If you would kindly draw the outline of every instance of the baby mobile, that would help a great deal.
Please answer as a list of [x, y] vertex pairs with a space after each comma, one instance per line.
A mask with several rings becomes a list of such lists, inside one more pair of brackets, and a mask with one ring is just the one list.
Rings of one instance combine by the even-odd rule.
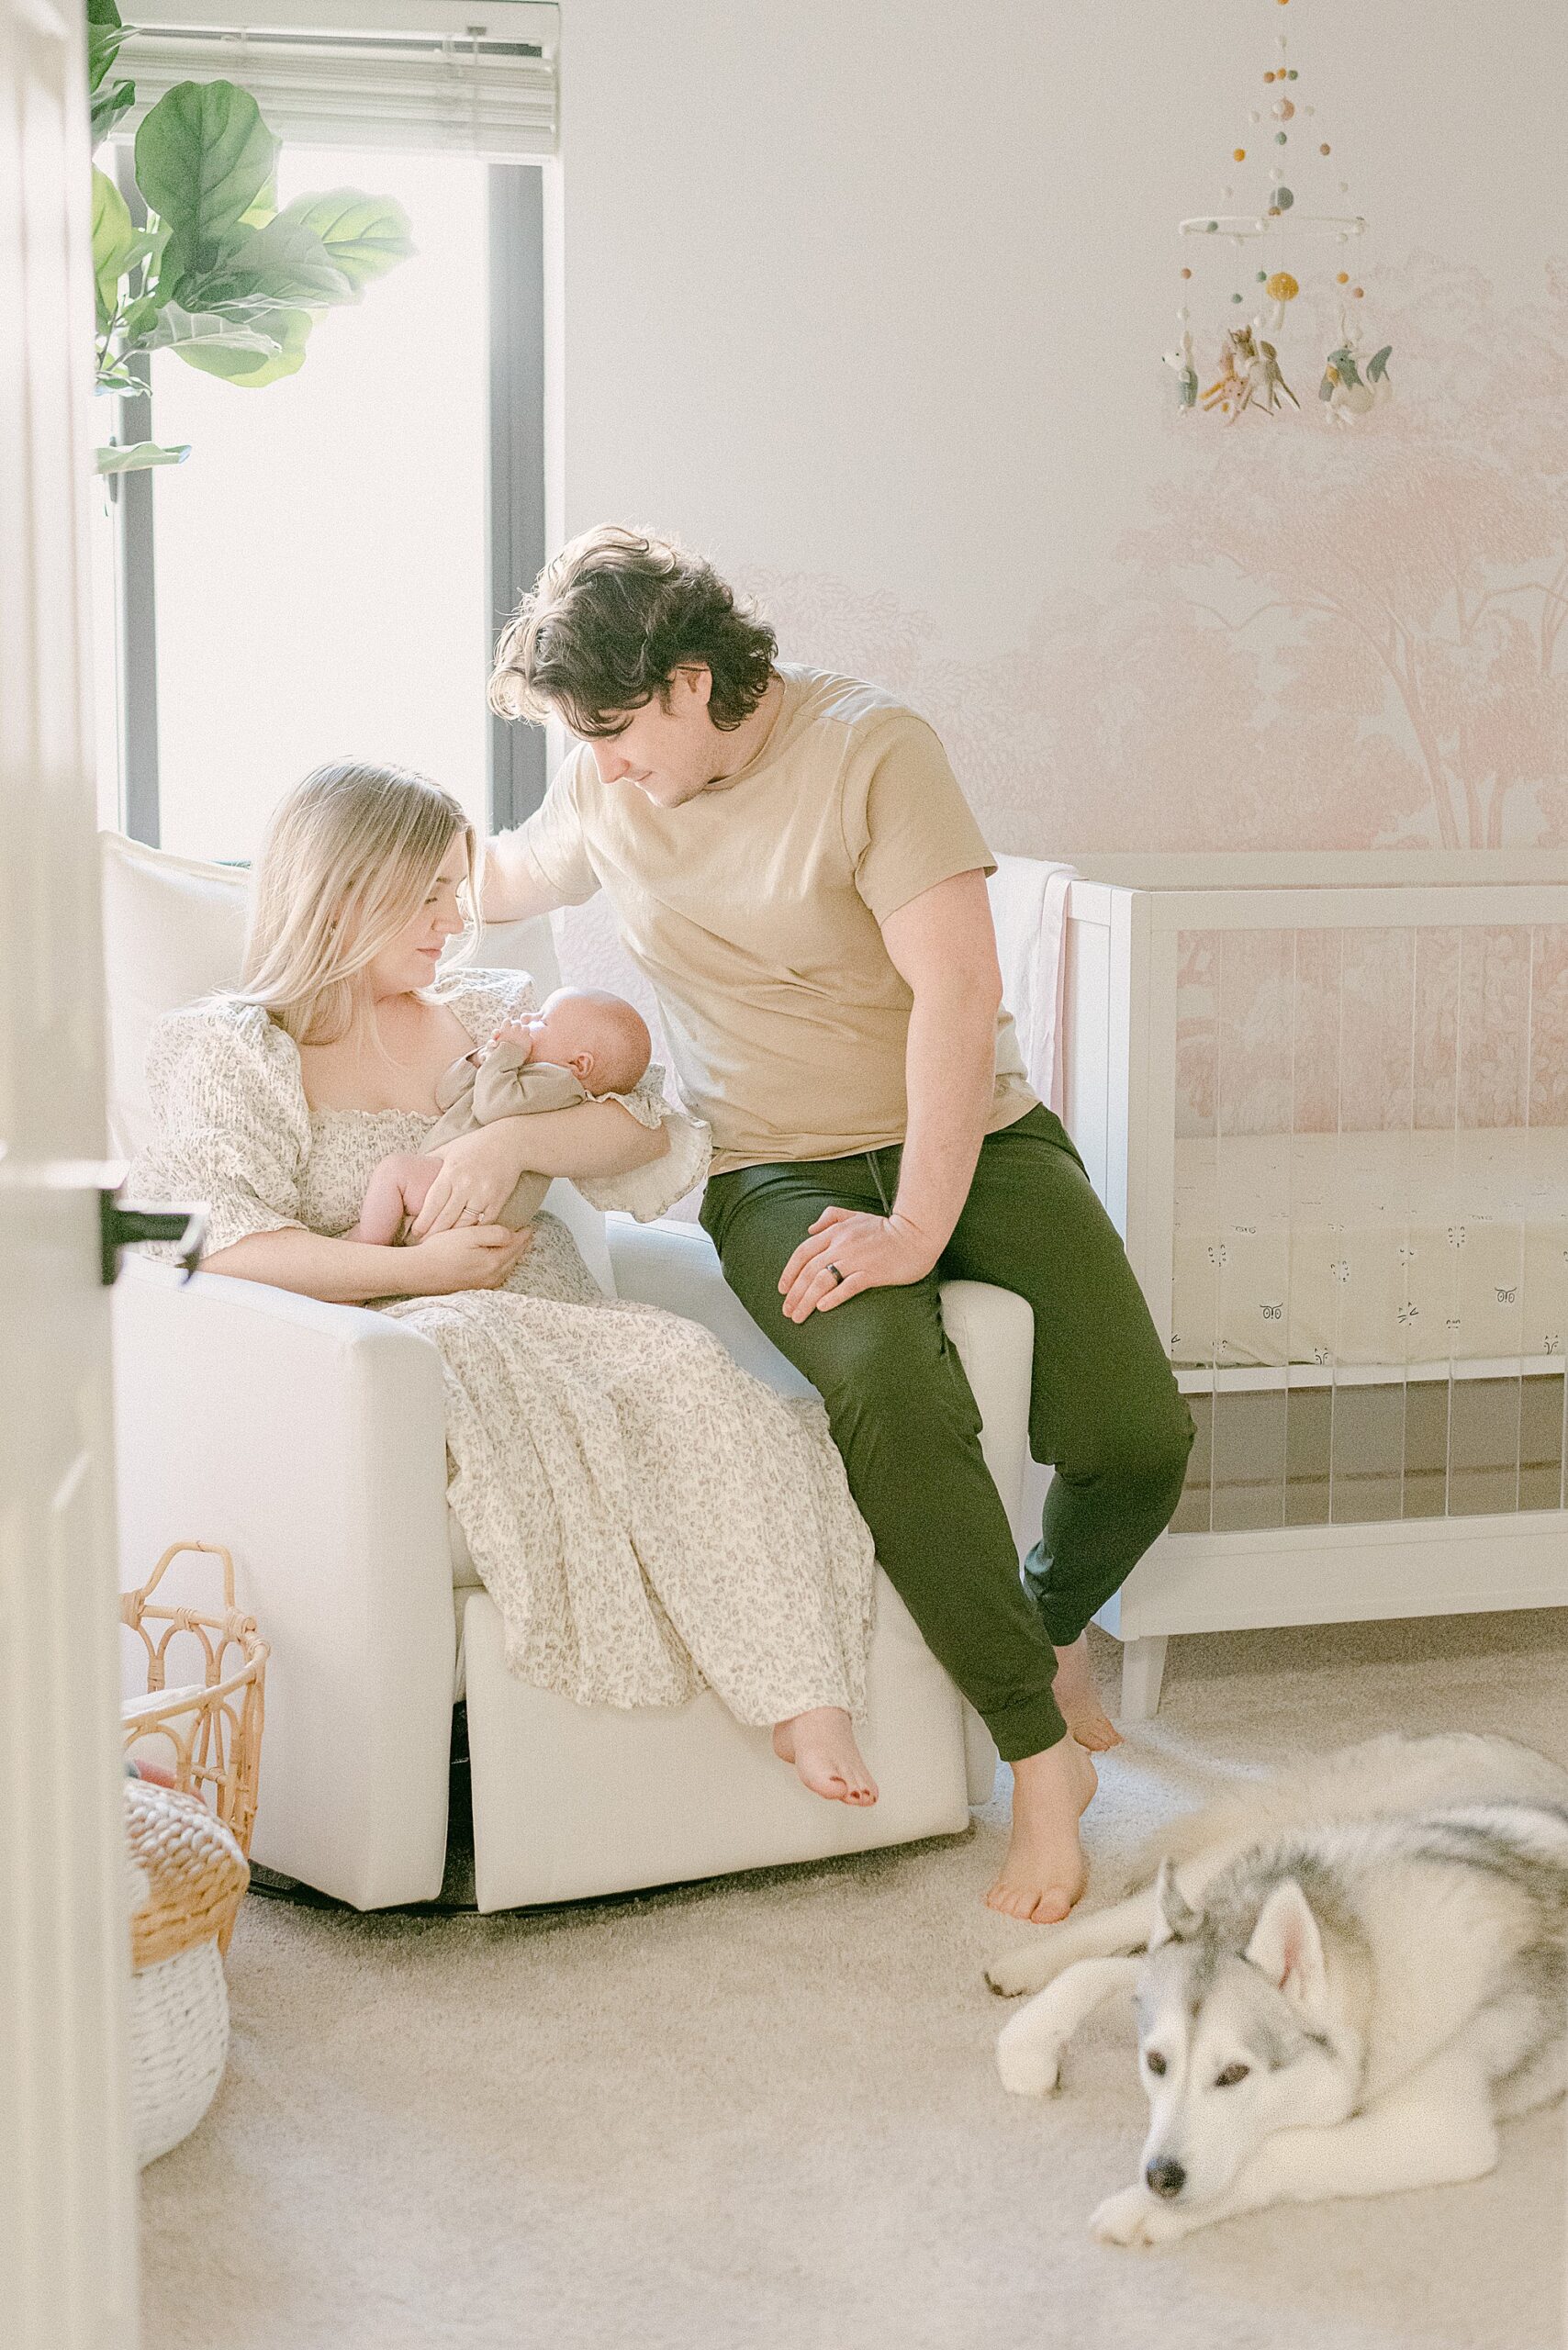
[[[1317, 111], [1298, 94], [1299, 69], [1290, 62], [1290, 38], [1282, 31], [1276, 36], [1277, 62], [1263, 73], [1264, 104], [1250, 113], [1252, 130], [1231, 150], [1232, 164], [1247, 164], [1260, 180], [1267, 162], [1266, 199], [1255, 209], [1198, 215], [1180, 221], [1180, 236], [1218, 247], [1228, 238], [1236, 253], [1263, 266], [1235, 263], [1234, 277], [1249, 280], [1257, 309], [1251, 319], [1235, 318], [1223, 329], [1216, 370], [1206, 385], [1201, 379], [1186, 297], [1178, 311], [1180, 342], [1163, 357], [1177, 376], [1180, 409], [1218, 414], [1229, 425], [1246, 414], [1273, 418], [1302, 408], [1282, 364], [1279, 344], [1308, 270], [1311, 248], [1327, 246], [1333, 258], [1366, 231], [1366, 218], [1344, 207], [1350, 185], [1338, 177], [1331, 142], [1306, 127]], [[1333, 272], [1339, 302], [1338, 341], [1327, 358], [1317, 393], [1322, 414], [1329, 424], [1351, 425], [1391, 397], [1388, 343], [1368, 355], [1360, 310], [1366, 290], [1350, 268]], [[1244, 290], [1231, 290], [1228, 306], [1236, 311], [1249, 299]], [[1229, 182], [1220, 187], [1221, 199], [1234, 199], [1238, 189]], [[1194, 278], [1193, 266], [1182, 266], [1183, 285]]]

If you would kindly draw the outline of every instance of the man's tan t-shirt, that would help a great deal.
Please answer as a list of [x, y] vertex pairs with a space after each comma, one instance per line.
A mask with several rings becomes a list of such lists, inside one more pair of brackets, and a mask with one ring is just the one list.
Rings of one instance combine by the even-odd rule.
[[[833, 675], [780, 664], [785, 693], [769, 733], [747, 767], [680, 806], [662, 810], [624, 780], [605, 785], [586, 744], [565, 762], [541, 807], [521, 829], [524, 846], [542, 881], [563, 904], [608, 892], [626, 948], [652, 984], [665, 1022], [678, 1080], [688, 1105], [712, 1126], [715, 1174], [756, 1163], [837, 1158], [903, 1141], [906, 1127], [905, 1049], [913, 994], [890, 960], [878, 924], [943, 879], [995, 865], [931, 726], [877, 688]], [[1010, 1125], [1034, 1105], [1010, 1013], [997, 1019], [994, 1094], [986, 1131]]]

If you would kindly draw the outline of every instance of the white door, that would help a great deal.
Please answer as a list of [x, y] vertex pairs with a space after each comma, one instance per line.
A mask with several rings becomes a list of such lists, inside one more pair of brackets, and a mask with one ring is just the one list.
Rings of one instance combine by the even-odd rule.
[[92, 305], [87, 242], [89, 168], [82, 0], [0, 0], [0, 302], [7, 352], [0, 375], [0, 2297], [11, 2350], [118, 2350], [136, 2342], [135, 2189], [125, 2078], [126, 1874], [118, 1748], [117, 1579], [113, 1555], [108, 1292], [101, 1284], [98, 1229], [105, 1115], [85, 583]]

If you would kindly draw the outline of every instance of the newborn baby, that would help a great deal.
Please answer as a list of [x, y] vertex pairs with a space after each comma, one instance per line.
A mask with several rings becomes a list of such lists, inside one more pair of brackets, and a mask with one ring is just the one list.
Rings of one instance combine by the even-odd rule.
[[[498, 1027], [488, 1044], [451, 1065], [437, 1083], [436, 1099], [442, 1114], [428, 1137], [427, 1153], [391, 1155], [372, 1172], [358, 1221], [342, 1237], [375, 1245], [395, 1245], [420, 1212], [441, 1163], [434, 1149], [497, 1119], [566, 1109], [594, 1099], [617, 1098], [643, 1125], [657, 1125], [662, 1111], [633, 1092], [648, 1068], [652, 1044], [646, 1025], [632, 1004], [607, 992], [564, 988], [551, 994], [537, 1013], [525, 1014]], [[532, 1219], [553, 1178], [524, 1172], [498, 1220], [517, 1231]]]

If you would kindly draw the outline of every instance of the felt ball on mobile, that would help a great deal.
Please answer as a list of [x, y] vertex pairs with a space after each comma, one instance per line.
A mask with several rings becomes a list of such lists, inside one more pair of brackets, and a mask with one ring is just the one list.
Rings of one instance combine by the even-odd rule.
[[1337, 274], [1337, 283], [1342, 285], [1349, 284], [1349, 274], [1342, 271]]
[[1238, 162], [1246, 159], [1246, 149], [1238, 147], [1233, 150], [1233, 160]]
[[1181, 271], [1180, 274], [1183, 280], [1190, 280], [1192, 276], [1193, 273], [1190, 267], [1183, 266]]
[[1268, 274], [1266, 271], [1260, 269], [1256, 272], [1256, 281], [1260, 283], [1265, 282]]
[[1275, 143], [1282, 146], [1287, 143], [1288, 135], [1285, 131], [1282, 130], [1275, 133]]
[[1290, 272], [1282, 270], [1273, 274], [1266, 280], [1266, 291], [1275, 302], [1287, 303], [1296, 297], [1300, 290], [1298, 282]]
[[1275, 118], [1282, 121], [1287, 121], [1294, 118], [1296, 110], [1294, 102], [1287, 97], [1276, 101], [1272, 109]]
[[1205, 224], [1205, 233], [1217, 233], [1218, 222], [1215, 219], [1210, 219]]
[[1294, 194], [1287, 186], [1280, 185], [1273, 192], [1275, 205], [1282, 210], [1286, 210], [1292, 207], [1294, 202]]
[[1326, 157], [1331, 153], [1331, 147], [1329, 143], [1325, 142], [1320, 145], [1319, 151], [1320, 154]]
[[1293, 80], [1298, 78], [1298, 73], [1297, 69], [1289, 69], [1287, 78]]
[[1364, 288], [1359, 285], [1352, 288], [1352, 295], [1354, 298], [1360, 299], [1364, 298]]
[[1242, 302], [1243, 297], [1240, 292], [1234, 292], [1231, 298], [1234, 303], [1238, 304]]
[[1262, 78], [1266, 84], [1272, 84], [1277, 77], [1272, 70], [1265, 72]]

